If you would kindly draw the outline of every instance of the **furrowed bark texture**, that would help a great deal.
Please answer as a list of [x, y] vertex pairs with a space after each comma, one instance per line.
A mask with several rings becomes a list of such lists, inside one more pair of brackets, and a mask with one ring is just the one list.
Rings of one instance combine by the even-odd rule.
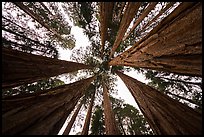
[[139, 17], [136, 21], [133, 26], [127, 34], [127, 35], [124, 36], [123, 41], [129, 36], [132, 32], [139, 24], [149, 13], [150, 11], [154, 9], [157, 4], [157, 2], [153, 2], [151, 3], [150, 3], [146, 9], [144, 11]]
[[35, 55], [10, 49], [3, 47], [2, 48], [2, 59], [3, 65], [2, 88], [9, 88], [18, 86], [24, 84], [31, 83], [36, 81], [54, 76], [56, 76], [65, 73], [73, 72], [82, 69], [90, 69], [93, 67], [78, 63], [50, 58], [42, 56]]
[[43, 93], [37, 96], [33, 96], [25, 97], [21, 98], [13, 99], [2, 100], [2, 108], [3, 112], [2, 119], [2, 134], [27, 134], [32, 135], [30, 134], [46, 135], [56, 133], [56, 128], [60, 129], [64, 123], [67, 117], [71, 112], [74, 108], [79, 99], [80, 99], [90, 84], [95, 78], [95, 76], [90, 78], [78, 81], [73, 83], [60, 86], [50, 89], [49, 92], [43, 94]]
[[95, 93], [96, 92], [94, 92], [91, 98], [91, 100], [87, 113], [84, 125], [82, 131], [81, 135], [88, 135], [89, 127], [92, 113], [92, 108], [94, 103]]
[[104, 97], [103, 105], [104, 109], [105, 121], [105, 129], [106, 135], [117, 135], [121, 134], [119, 133], [119, 129], [117, 127], [114, 114], [112, 109], [110, 100], [108, 95], [108, 91], [106, 86], [104, 82], [103, 84], [103, 99]]
[[100, 5], [100, 21], [101, 37], [101, 58], [104, 50], [105, 42], [107, 38], [107, 29], [109, 25], [112, 20], [112, 15], [114, 4], [113, 2], [101, 2]]
[[[202, 76], [202, 7], [201, 3], [194, 4], [188, 3], [184, 3], [169, 15], [171, 17], [171, 21], [168, 16], [163, 22], [167, 22], [165, 24], [161, 22], [159, 26], [156, 27], [149, 33], [156, 32], [156, 33], [152, 35], [145, 40], [134, 46], [113, 59], [108, 64], [114, 66], [118, 65], [120, 66], [122, 65], [136, 67], [146, 68], [155, 70], [171, 72], [181, 74], [193, 76]], [[179, 14], [175, 13], [179, 12]]]
[[193, 135], [202, 134], [202, 114], [194, 110], [186, 105], [181, 103], [154, 89], [149, 86], [146, 85], [122, 73], [117, 71], [117, 75], [121, 78], [130, 91], [138, 105], [143, 114], [153, 130], [156, 134], [169, 135]]
[[80, 110], [82, 105], [83, 105], [82, 100], [79, 105], [78, 104], [77, 108], [71, 118], [71, 119], [68, 124], [63, 133], [63, 135], [69, 135], [69, 131], [70, 132], [73, 125], [78, 114]]
[[141, 3], [139, 2], [129, 2], [123, 15], [120, 25], [119, 32], [118, 30], [117, 35], [115, 41], [111, 50], [110, 57], [111, 58], [117, 48], [121, 42], [121, 41], [131, 22], [140, 6]]

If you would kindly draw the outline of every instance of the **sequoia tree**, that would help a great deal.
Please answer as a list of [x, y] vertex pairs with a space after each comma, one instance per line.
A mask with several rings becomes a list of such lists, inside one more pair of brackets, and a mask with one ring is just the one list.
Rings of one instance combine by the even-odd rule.
[[103, 85], [103, 95], [104, 101], [103, 103], [104, 107], [105, 123], [105, 129], [106, 135], [119, 135], [119, 131], [117, 126], [116, 123], [114, 114], [111, 107], [111, 103], [108, 95], [108, 91], [106, 86], [104, 82], [102, 83]]
[[[202, 114], [187, 106], [186, 105], [179, 102], [156, 90], [151, 87], [144, 84], [118, 71], [116, 71], [117, 75], [121, 78], [133, 96], [143, 114], [153, 130], [157, 134], [165, 134], [163, 135], [172, 134], [170, 135], [177, 134], [182, 134], [186, 135], [191, 134], [193, 135], [202, 134]], [[186, 115], [181, 115], [181, 114], [185, 114]]]
[[82, 69], [90, 69], [93, 67], [86, 65], [69, 61], [65, 61], [52, 58], [45, 57], [22, 52], [3, 47], [2, 50], [3, 67], [2, 88], [14, 87], [23, 84], [27, 83], [31, 83], [41, 79], [47, 78], [61, 74], [76, 71]]
[[202, 7], [201, 3], [181, 3], [171, 14], [161, 21], [159, 25], [152, 29], [152, 31], [147, 34], [144, 38], [139, 41], [129, 49], [120, 55], [116, 57], [109, 62], [109, 65], [122, 65], [136, 67], [147, 68], [151, 69], [171, 72], [188, 75], [197, 76], [202, 76], [201, 66], [202, 62], [202, 30]]
[[95, 76], [87, 79], [81, 80], [73, 83], [60, 86], [51, 89], [46, 93], [42, 93], [36, 96], [31, 94], [29, 97], [24, 97], [16, 99], [12, 99], [2, 100], [2, 110], [3, 114], [2, 119], [2, 127], [3, 125], [2, 132], [4, 134], [51, 134], [55, 130], [59, 131], [68, 116], [80, 98], [84, 94], [86, 90], [89, 86], [92, 80], [94, 80]]

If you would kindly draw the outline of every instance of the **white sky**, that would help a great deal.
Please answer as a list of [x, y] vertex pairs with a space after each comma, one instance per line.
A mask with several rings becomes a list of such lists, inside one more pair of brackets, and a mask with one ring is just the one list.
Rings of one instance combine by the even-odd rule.
[[[76, 49], [77, 49], [82, 46], [83, 47], [85, 47], [91, 44], [88, 38], [88, 37], [83, 34], [83, 29], [73, 25], [74, 24], [70, 21], [68, 16], [65, 16], [66, 19], [72, 27], [71, 32], [72, 35], [73, 33], [75, 40], [76, 38], [76, 44], [73, 50]], [[116, 82], [117, 86], [116, 88], [118, 91], [118, 95], [114, 95], [112, 94], [113, 97], [124, 99], [125, 103], [131, 104], [132, 105], [137, 108], [139, 108], [138, 107], [133, 97], [127, 88], [122, 80], [117, 75], [118, 81]], [[70, 50], [65, 50], [59, 47], [58, 46], [59, 55], [59, 59], [70, 61], [71, 60], [70, 58], [72, 51]], [[148, 83], [147, 82], [142, 74], [138, 74], [138, 73], [134, 71], [129, 71], [131, 72], [125, 72], [125, 74], [134, 78], [144, 83]], [[82, 128], [76, 127], [76, 131], [74, 133], [73, 129], [71, 130], [69, 134], [71, 135], [75, 135], [78, 131], [79, 133], [81, 129]], [[59, 136], [60, 135], [64, 129], [64, 128], [59, 132]], [[65, 78], [61, 78], [61, 80], [65, 81]], [[63, 126], [64, 127], [66, 127], [67, 123]], [[65, 83], [71, 83], [67, 81], [66, 81]]]
[[[139, 109], [133, 97], [127, 88], [122, 80], [117, 75], [118, 81], [116, 82], [117, 86], [116, 88], [118, 91], [118, 95], [110, 94], [114, 97], [124, 99], [125, 103], [126, 103], [130, 104]], [[85, 47], [89, 45], [90, 45], [90, 43], [88, 39], [83, 33], [82, 29], [76, 26], [73, 26], [71, 32], [71, 34], [73, 34], [76, 40], [76, 45], [74, 49], [77, 49], [82, 46]], [[135, 71], [132, 71], [128, 72], [124, 72], [125, 74], [138, 80], [144, 83], [146, 83], [148, 82], [143, 75], [138, 73]], [[60, 55], [59, 59], [66, 60], [71, 60], [70, 57], [72, 51], [70, 50], [65, 50], [59, 47], [58, 46], [59, 51], [59, 55]], [[76, 126], [76, 130], [74, 133], [73, 128], [70, 132], [70, 135], [74, 135], [78, 132], [80, 132], [81, 128], [77, 127]], [[61, 80], [66, 81], [65, 83], [70, 83], [70, 82], [65, 80], [65, 78], [61, 78]], [[62, 134], [63, 128], [59, 134], [59, 135]], [[65, 128], [65, 125], [64, 126]]]

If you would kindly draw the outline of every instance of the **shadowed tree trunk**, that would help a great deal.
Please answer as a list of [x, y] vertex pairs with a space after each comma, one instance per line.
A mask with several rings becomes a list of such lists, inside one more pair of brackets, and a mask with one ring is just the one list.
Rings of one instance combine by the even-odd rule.
[[32, 96], [32, 94], [28, 97], [13, 99], [2, 100], [2, 113], [3, 111], [2, 120], [2, 134], [37, 134], [41, 135], [41, 134], [45, 135], [53, 133], [53, 129], [54, 131], [57, 126], [60, 129], [62, 125], [62, 119], [65, 123], [64, 117], [68, 116], [74, 108], [79, 99], [84, 93], [90, 84], [95, 78], [95, 76], [90, 78], [78, 81], [73, 83], [60, 86], [50, 89], [48, 93], [43, 93], [37, 96]]
[[104, 82], [103, 83], [103, 97], [104, 99], [103, 104], [104, 108], [105, 122], [105, 131], [106, 135], [119, 135], [120, 133], [117, 127], [115, 119], [111, 105], [111, 103], [108, 95], [108, 91], [106, 86]]
[[128, 66], [146, 68], [150, 69], [170, 72], [187, 75], [194, 76], [202, 76], [202, 7], [201, 3], [194, 4], [190, 3], [183, 3], [178, 7], [168, 16], [156, 27], [147, 35], [152, 34], [150, 37], [145, 37], [144, 41], [141, 40], [134, 45], [129, 49], [113, 59], [109, 63], [109, 65], [116, 66], [116, 65], [123, 66], [123, 65]]
[[187, 135], [191, 134], [192, 135], [202, 134], [202, 114], [198, 112], [184, 104], [183, 104], [152, 88], [122, 73], [117, 71], [117, 75], [121, 78], [130, 91], [138, 105], [143, 114], [153, 130], [156, 134], [171, 135], [177, 135], [182, 134]]
[[84, 125], [84, 127], [83, 127], [81, 135], [88, 135], [89, 128], [91, 116], [92, 114], [92, 109], [94, 102], [95, 94], [95, 90], [92, 96], [91, 100], [87, 113]]
[[113, 2], [101, 2], [100, 5], [100, 23], [101, 39], [101, 57], [102, 57], [104, 50], [105, 42], [107, 38], [107, 30], [110, 23], [112, 19], [112, 15], [114, 4]]
[[71, 118], [71, 119], [68, 124], [63, 133], [63, 135], [69, 135], [69, 131], [70, 132], [72, 127], [79, 112], [81, 107], [83, 104], [83, 99], [78, 106], [77, 107], [77, 108]]
[[93, 67], [78, 63], [68, 61], [60, 60], [52, 58], [41, 56], [31, 54], [18, 51], [2, 47], [2, 55], [3, 69], [2, 84], [2, 88], [9, 88], [18, 86], [24, 84], [31, 83], [36, 81], [54, 76], [56, 76], [65, 73], [73, 72], [82, 69], [90, 69]]
[[112, 48], [111, 51], [109, 58], [111, 58], [114, 54], [115, 51], [121, 42], [121, 41], [131, 22], [135, 15], [141, 4], [141, 2], [128, 2], [127, 6], [124, 12], [120, 25], [119, 30], [118, 30], [116, 38]]

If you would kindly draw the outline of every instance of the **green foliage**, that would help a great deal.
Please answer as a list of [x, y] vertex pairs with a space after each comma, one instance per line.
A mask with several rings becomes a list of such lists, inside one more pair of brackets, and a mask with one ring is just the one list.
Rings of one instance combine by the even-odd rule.
[[103, 125], [105, 125], [103, 111], [101, 107], [100, 106], [96, 106], [95, 109], [95, 110], [92, 117], [91, 126], [91, 134], [89, 135], [104, 135], [105, 130], [105, 126]]
[[[145, 77], [150, 80], [152, 80], [147, 84], [153, 87], [162, 92], [168, 91], [173, 93], [177, 95], [182, 94], [183, 97], [188, 98], [189, 94], [191, 95], [191, 99], [200, 104], [200, 106], [197, 106], [195, 107], [202, 108], [202, 96], [201, 92], [202, 92], [201, 86], [201, 79], [197, 77], [185, 76], [182, 75], [165, 72], [161, 72], [153, 70], [148, 70], [146, 71], [145, 72]], [[173, 98], [180, 100], [179, 98], [175, 97]], [[194, 81], [200, 81], [200, 82], [192, 82]]]
[[[126, 135], [130, 134], [129, 135], [148, 134], [153, 134], [143, 116], [144, 115], [141, 115], [137, 109], [131, 105], [124, 103], [124, 101], [122, 100], [111, 97], [110, 98], [112, 105], [113, 111], [115, 115], [116, 121], [119, 127], [121, 134]], [[96, 106], [93, 117], [92, 116], [91, 131], [91, 135], [103, 135], [105, 131], [104, 128], [105, 125], [104, 120], [103, 111], [101, 106]]]
[[24, 94], [33, 93], [38, 91], [45, 90], [59, 86], [65, 84], [64, 82], [58, 79], [54, 78], [55, 79], [51, 78], [50, 79], [42, 80], [36, 82], [31, 84], [27, 84], [16, 87], [15, 88], [7, 89], [2, 90], [2, 97], [13, 96], [13, 95]]

